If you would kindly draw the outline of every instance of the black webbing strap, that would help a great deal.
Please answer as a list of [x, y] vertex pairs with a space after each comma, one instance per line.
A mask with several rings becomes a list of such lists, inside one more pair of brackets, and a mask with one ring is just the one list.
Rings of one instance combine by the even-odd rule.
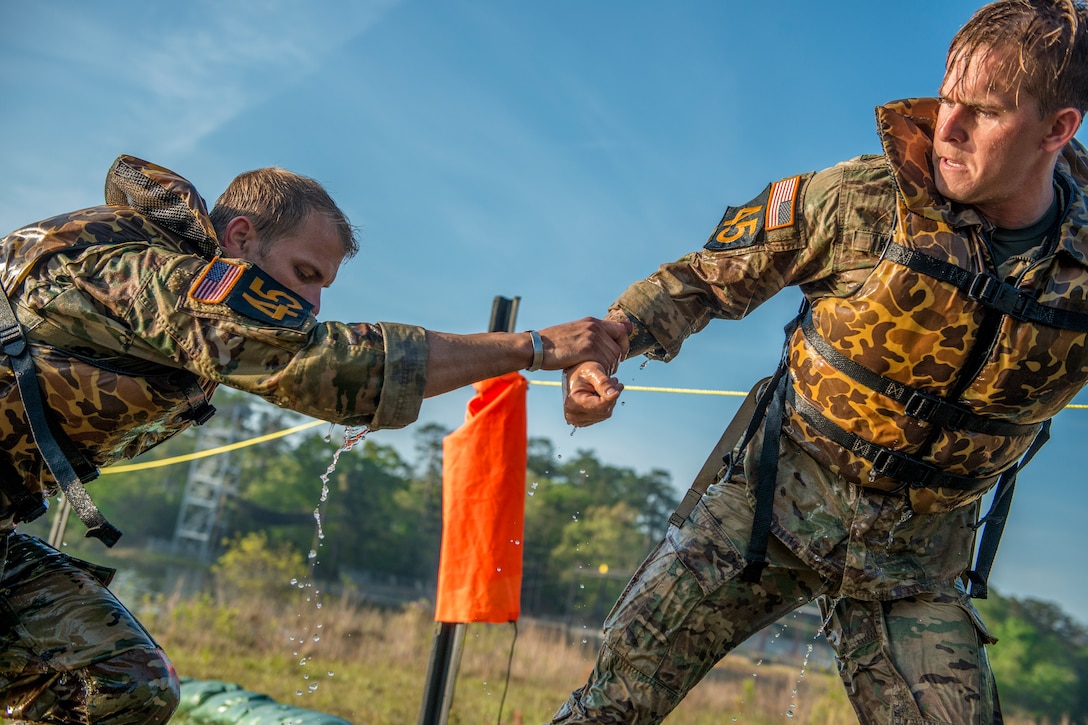
[[992, 435], [1013, 436], [1036, 435], [1040, 429], [1039, 425], [1018, 424], [982, 416], [953, 402], [921, 391], [880, 375], [848, 358], [832, 346], [814, 327], [811, 310], [802, 318], [801, 327], [807, 341], [824, 360], [859, 384], [904, 405], [904, 414], [922, 421], [949, 430], [965, 430]]
[[760, 399], [760, 418], [752, 421], [746, 433], [745, 446], [751, 438], [762, 421], [763, 427], [763, 438], [759, 461], [758, 480], [755, 492], [755, 505], [753, 521], [746, 558], [747, 563], [740, 578], [747, 583], [758, 583], [768, 563], [766, 557], [773, 514], [773, 503], [777, 484], [778, 462], [785, 409], [786, 390], [790, 387], [788, 369], [789, 343], [798, 326], [810, 309], [809, 301], [805, 298], [796, 317], [784, 327], [785, 342], [778, 366]]
[[746, 396], [740, 407], [718, 441], [669, 520], [670, 525], [681, 527], [711, 483], [728, 478], [734, 464], [733, 450], [739, 446], [742, 450], [752, 436], [745, 431], [752, 430], [752, 421], [760, 421], [767, 402], [762, 400], [762, 406], [757, 412], [757, 404], [760, 388], [771, 379], [765, 378], [757, 383]]
[[183, 386], [189, 408], [189, 415], [195, 425], [203, 425], [215, 415], [216, 409], [209, 401], [196, 375], [183, 371], [187, 375]]
[[[755, 494], [756, 503], [745, 568], [741, 574], [742, 581], [757, 583], [767, 565], [766, 556], [769, 540], [777, 475], [777, 465], [784, 411], [784, 391], [788, 383], [787, 366], [788, 342], [808, 305], [807, 300], [802, 303], [801, 313], [785, 327], [787, 344], [775, 373], [770, 377], [759, 381], [751, 390], [674, 513], [670, 518], [670, 524], [681, 527], [711, 482], [718, 479], [727, 479], [738, 461], [731, 451], [743, 451], [762, 424], [764, 428], [764, 438], [760, 456], [759, 478]], [[746, 425], [743, 435], [738, 437], [741, 427]]]
[[741, 580], [750, 583], [758, 583], [768, 563], [766, 557], [772, 520], [774, 495], [777, 483], [778, 462], [785, 405], [785, 391], [789, 384], [789, 377], [786, 371], [786, 360], [785, 355], [767, 389], [770, 399], [764, 422], [764, 433], [759, 462], [759, 477], [755, 494], [755, 506], [753, 522], [746, 559], [747, 563], [741, 574]]
[[1041, 304], [1028, 294], [990, 274], [972, 272], [945, 261], [905, 247], [890, 240], [885, 250], [884, 258], [925, 275], [953, 285], [971, 299], [1017, 320], [1088, 333], [1088, 314], [1051, 307]]
[[[69, 456], [75, 451], [74, 446], [61, 431], [54, 431], [49, 423], [35, 369], [24, 334], [2, 284], [0, 286], [0, 345], [9, 360], [27, 416], [33, 438], [49, 470], [60, 486], [71, 506], [88, 529], [87, 536], [97, 538], [111, 548], [121, 536], [121, 532], [108, 522], [97, 508], [82, 484], [94, 479], [99, 474], [93, 466], [82, 477], [77, 473]], [[46, 509], [42, 505], [35, 514], [40, 515]], [[65, 440], [64, 448], [58, 441], [58, 437]]]
[[852, 453], [871, 462], [871, 474], [898, 480], [912, 487], [947, 488], [959, 491], [970, 491], [983, 489], [997, 474], [981, 478], [976, 478], [948, 473], [908, 455], [870, 442], [845, 430], [826, 418], [810, 404], [802, 398], [797, 397], [790, 385], [787, 398], [798, 414], [810, 425], [827, 438]]
[[985, 599], [988, 595], [988, 580], [1011, 505], [1018, 471], [1025, 467], [1050, 437], [1050, 419], [1043, 423], [1042, 428], [1018, 464], [1004, 473], [999, 482], [988, 513], [975, 525], [975, 529], [984, 528], [976, 556], [974, 568], [966, 573], [971, 584], [969, 592], [972, 598]]

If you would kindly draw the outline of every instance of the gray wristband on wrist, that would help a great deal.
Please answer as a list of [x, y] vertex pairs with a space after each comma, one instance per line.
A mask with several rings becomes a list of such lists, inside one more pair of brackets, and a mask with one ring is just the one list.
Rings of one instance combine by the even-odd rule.
[[540, 370], [543, 363], [544, 353], [543, 343], [540, 334], [535, 330], [529, 330], [528, 333], [532, 339], [533, 349], [533, 357], [531, 365], [526, 369], [530, 372], [534, 372]]

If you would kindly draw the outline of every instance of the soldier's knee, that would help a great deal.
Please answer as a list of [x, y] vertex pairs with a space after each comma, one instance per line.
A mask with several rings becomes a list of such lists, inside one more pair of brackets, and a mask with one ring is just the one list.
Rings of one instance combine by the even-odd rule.
[[114, 725], [159, 725], [168, 721], [180, 702], [180, 682], [172, 664], [161, 649], [134, 649], [87, 668], [86, 675], [95, 682], [92, 689], [94, 702], [89, 704], [88, 710], [94, 713], [93, 722]]

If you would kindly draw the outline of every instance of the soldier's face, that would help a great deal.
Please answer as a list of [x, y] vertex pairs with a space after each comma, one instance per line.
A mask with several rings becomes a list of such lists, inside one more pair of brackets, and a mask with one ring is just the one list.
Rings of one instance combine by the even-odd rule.
[[1044, 212], [1051, 193], [1051, 156], [1041, 146], [1052, 124], [1039, 113], [1037, 101], [1024, 91], [1017, 94], [995, 79], [992, 60], [955, 63], [949, 67], [940, 90], [941, 99], [934, 139], [932, 164], [937, 188], [948, 199], [973, 206], [989, 220], [1001, 226], [1016, 227], [1033, 223]]
[[344, 245], [339, 236], [336, 225], [320, 214], [310, 214], [293, 232], [272, 241], [266, 254], [258, 243], [251, 245], [244, 250], [242, 256], [259, 267], [279, 282], [313, 305], [315, 316], [320, 309], [321, 291], [332, 284], [345, 255]]

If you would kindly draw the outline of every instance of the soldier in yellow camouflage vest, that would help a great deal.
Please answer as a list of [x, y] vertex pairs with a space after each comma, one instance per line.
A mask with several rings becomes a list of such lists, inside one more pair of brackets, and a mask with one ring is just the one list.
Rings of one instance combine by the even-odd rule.
[[[737, 319], [790, 284], [800, 287], [807, 304], [788, 330], [781, 366], [765, 387], [754, 418], [714, 483], [680, 516], [631, 581], [605, 622], [606, 638], [590, 678], [556, 713], [553, 723], [659, 723], [715, 663], [748, 637], [805, 603], [819, 601], [851, 703], [863, 724], [1001, 723], [996, 687], [984, 652], [991, 639], [969, 597], [984, 596], [989, 563], [981, 559], [971, 568], [981, 496], [996, 485], [1004, 502], [1016, 473], [1045, 438], [1049, 420], [1088, 382], [1088, 153], [1074, 138], [1088, 105], [1088, 11], [1080, 0], [1000, 0], [979, 10], [952, 41], [939, 98], [898, 101], [876, 109], [883, 152], [774, 182], [750, 203], [728, 209], [702, 250], [665, 265], [621, 294], [608, 316], [632, 323], [630, 352], [668, 361], [679, 353], [683, 340], [715, 319]], [[611, 373], [590, 362], [568, 371], [567, 419], [585, 426], [609, 417], [616, 400], [598, 397], [593, 386]], [[997, 548], [985, 535], [979, 550]]]
[[[209, 214], [192, 184], [167, 169], [124, 155], [112, 165], [106, 180], [106, 203], [30, 225], [0, 239], [0, 346], [0, 692], [0, 715], [27, 722], [136, 724], [165, 723], [178, 703], [178, 677], [153, 639], [106, 588], [111, 572], [76, 560], [15, 528], [39, 514], [60, 485], [94, 535], [111, 545], [120, 533], [102, 518], [83, 488], [101, 466], [135, 456], [212, 414], [208, 398], [218, 384], [252, 393], [280, 406], [333, 422], [376, 429], [401, 427], [415, 421], [423, 398], [518, 369], [558, 369], [589, 359], [614, 367], [627, 351], [626, 325], [589, 318], [528, 333], [446, 334], [402, 324], [317, 322], [321, 291], [332, 283], [342, 262], [358, 250], [352, 225], [317, 181], [279, 169], [261, 169], [236, 177]], [[617, 395], [607, 384], [600, 394]]]

